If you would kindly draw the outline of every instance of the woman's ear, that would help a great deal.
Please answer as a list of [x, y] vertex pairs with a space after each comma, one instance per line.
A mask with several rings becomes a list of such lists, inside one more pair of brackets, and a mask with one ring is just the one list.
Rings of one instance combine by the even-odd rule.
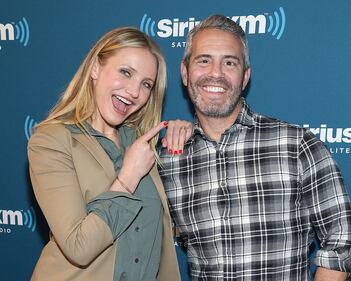
[[93, 64], [90, 76], [92, 76], [90, 77], [94, 80], [98, 79], [100, 70], [100, 65], [98, 60], [97, 58]]

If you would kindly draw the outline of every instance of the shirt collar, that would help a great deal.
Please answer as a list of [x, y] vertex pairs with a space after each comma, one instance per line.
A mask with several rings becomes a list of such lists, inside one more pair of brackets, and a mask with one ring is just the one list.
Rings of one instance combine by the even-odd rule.
[[244, 98], [242, 98], [242, 108], [234, 124], [240, 124], [246, 127], [250, 127], [254, 126], [256, 122], [255, 119], [255, 115], [251, 110], [249, 106]]
[[84, 129], [81, 125], [75, 124], [68, 124], [64, 125], [72, 132], [70, 133], [80, 134], [84, 133], [84, 131], [92, 136], [103, 136], [103, 134], [95, 130], [88, 122], [84, 121], [83, 123]]

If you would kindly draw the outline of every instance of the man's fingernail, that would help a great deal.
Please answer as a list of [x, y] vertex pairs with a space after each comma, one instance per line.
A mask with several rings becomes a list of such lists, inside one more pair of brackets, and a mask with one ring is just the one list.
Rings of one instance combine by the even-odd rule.
[[180, 154], [184, 153], [183, 152], [180, 148], [179, 153]]
[[169, 149], [168, 152], [170, 154], [172, 154], [172, 149]]
[[165, 120], [163, 123], [164, 126], [167, 126], [168, 124], [167, 120], [166, 122]]
[[179, 153], [177, 152], [179, 151], [175, 150], [174, 153], [176, 155]]

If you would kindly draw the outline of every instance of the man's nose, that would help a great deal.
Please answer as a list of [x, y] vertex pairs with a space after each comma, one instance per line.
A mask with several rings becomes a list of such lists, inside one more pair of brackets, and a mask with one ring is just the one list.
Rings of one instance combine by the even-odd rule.
[[215, 61], [211, 64], [211, 68], [210, 70], [211, 76], [216, 77], [222, 77], [223, 75], [223, 66], [221, 62], [215, 62]]

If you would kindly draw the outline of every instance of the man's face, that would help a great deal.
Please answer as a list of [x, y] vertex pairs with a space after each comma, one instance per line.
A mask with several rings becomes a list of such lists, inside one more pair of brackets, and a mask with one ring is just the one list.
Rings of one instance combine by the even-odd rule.
[[208, 117], [219, 118], [224, 118], [230, 116], [234, 111], [240, 99], [241, 93], [246, 86], [250, 76], [250, 69], [244, 70], [244, 53], [243, 46], [240, 39], [227, 32], [216, 29], [209, 29], [198, 32], [194, 37], [192, 43], [192, 53], [189, 62], [188, 70], [183, 62], [181, 68], [183, 84], [188, 88], [189, 95], [195, 107], [197, 114], [201, 114]]

